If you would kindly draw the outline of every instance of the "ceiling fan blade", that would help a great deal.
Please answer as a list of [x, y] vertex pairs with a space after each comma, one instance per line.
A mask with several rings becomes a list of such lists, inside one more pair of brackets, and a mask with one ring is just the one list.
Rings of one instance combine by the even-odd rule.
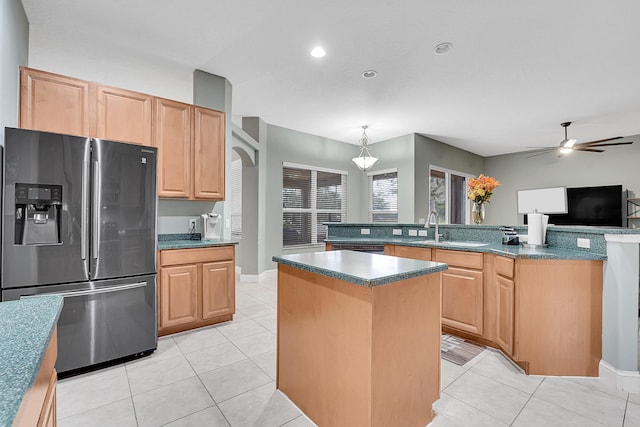
[[600, 143], [618, 139], [622, 139], [624, 137], [618, 136], [616, 137], [608, 138], [604, 139], [586, 142], [580, 144], [588, 145]]
[[574, 147], [574, 151], [581, 151], [594, 152], [601, 153], [605, 151], [606, 150], [601, 150], [593, 148]]
[[556, 150], [559, 147], [535, 147], [529, 146], [525, 148], [531, 148], [534, 150], [529, 150], [522, 152], [525, 154], [540, 152], [548, 152]]
[[633, 144], [633, 140], [628, 142], [608, 143], [603, 143], [593, 144], [589, 143], [581, 144], [577, 144], [577, 146], [591, 147], [593, 148], [609, 146], [624, 145], [626, 145]]
[[524, 152], [522, 153], [525, 154], [531, 154], [525, 157], [526, 158], [531, 158], [543, 155], [550, 153], [551, 153], [556, 150], [535, 150]]

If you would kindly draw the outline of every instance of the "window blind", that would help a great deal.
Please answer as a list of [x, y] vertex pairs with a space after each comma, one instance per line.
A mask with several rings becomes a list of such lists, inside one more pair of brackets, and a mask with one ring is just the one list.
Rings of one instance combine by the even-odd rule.
[[369, 222], [398, 222], [398, 189], [397, 170], [391, 170], [375, 173], [369, 173]]
[[293, 165], [283, 164], [283, 185], [282, 192], [283, 214], [283, 247], [302, 245], [311, 245], [321, 243], [326, 238], [327, 228], [323, 223], [328, 222], [344, 222], [346, 218], [346, 172], [332, 171], [300, 165]]
[[242, 235], [242, 159], [234, 159], [231, 163], [231, 238], [235, 240], [240, 240]]

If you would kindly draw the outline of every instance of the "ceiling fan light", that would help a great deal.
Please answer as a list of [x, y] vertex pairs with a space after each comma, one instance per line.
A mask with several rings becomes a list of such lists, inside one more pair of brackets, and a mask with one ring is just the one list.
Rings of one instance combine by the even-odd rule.
[[564, 146], [566, 147], [561, 147], [559, 150], [560, 154], [564, 154], [564, 155], [572, 153], [574, 151], [573, 148]]

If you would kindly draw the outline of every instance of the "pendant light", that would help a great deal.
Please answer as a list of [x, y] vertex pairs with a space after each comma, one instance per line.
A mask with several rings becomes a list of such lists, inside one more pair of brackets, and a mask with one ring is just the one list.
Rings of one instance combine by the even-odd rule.
[[378, 158], [371, 155], [369, 151], [368, 146], [369, 139], [366, 133], [367, 125], [362, 125], [363, 133], [359, 141], [361, 143], [360, 152], [358, 156], [351, 159], [356, 165], [356, 166], [362, 170], [366, 170], [372, 167], [378, 160]]

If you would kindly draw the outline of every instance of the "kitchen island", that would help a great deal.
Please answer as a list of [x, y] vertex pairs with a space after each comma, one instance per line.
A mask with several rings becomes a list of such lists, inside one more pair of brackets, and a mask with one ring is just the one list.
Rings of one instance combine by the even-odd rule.
[[440, 308], [442, 271], [447, 269], [447, 264], [351, 251], [335, 251], [288, 255], [272, 258], [278, 265], [278, 296], [277, 387], [319, 426], [425, 426], [433, 419], [432, 405], [440, 396]]
[[54, 367], [57, 356], [57, 343], [56, 326], [63, 304], [63, 298], [59, 296], [43, 296], [0, 303], [0, 427], [56, 425], [56, 406], [55, 393], [57, 376]]

